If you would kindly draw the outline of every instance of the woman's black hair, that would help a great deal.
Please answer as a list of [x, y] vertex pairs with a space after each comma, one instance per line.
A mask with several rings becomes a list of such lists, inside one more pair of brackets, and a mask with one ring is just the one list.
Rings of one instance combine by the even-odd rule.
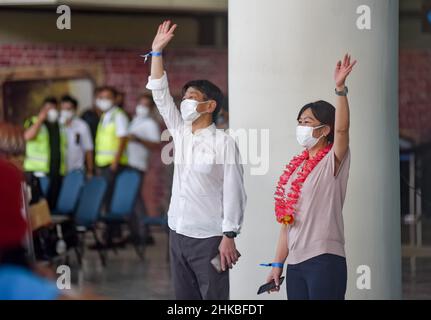
[[299, 120], [302, 114], [305, 110], [310, 109], [315, 118], [323, 124], [330, 126], [330, 132], [327, 138], [328, 142], [334, 142], [334, 136], [335, 114], [335, 107], [331, 104], [322, 100], [320, 100], [315, 102], [309, 103], [302, 107], [298, 115], [297, 120]]
[[182, 93], [184, 95], [188, 88], [192, 87], [203, 93], [206, 99], [216, 101], [216, 107], [212, 114], [213, 123], [217, 118], [217, 116], [222, 107], [223, 102], [224, 98], [222, 91], [216, 85], [211, 82], [207, 80], [193, 80], [185, 84], [183, 88]]

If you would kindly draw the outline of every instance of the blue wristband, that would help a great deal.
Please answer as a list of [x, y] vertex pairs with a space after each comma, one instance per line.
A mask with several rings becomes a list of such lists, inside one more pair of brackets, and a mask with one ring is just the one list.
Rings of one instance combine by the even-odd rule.
[[260, 264], [260, 266], [273, 267], [283, 268], [284, 266], [284, 264], [282, 263], [276, 262], [272, 262], [274, 263], [270, 263], [264, 264], [265, 263]]
[[152, 51], [150, 52], [151, 56], [162, 56], [162, 52], [156, 52]]
[[162, 52], [159, 52], [151, 51], [146, 54], [142, 55], [139, 56], [144, 57], [144, 62], [145, 64], [149, 56], [154, 56], [158, 57], [162, 56]]

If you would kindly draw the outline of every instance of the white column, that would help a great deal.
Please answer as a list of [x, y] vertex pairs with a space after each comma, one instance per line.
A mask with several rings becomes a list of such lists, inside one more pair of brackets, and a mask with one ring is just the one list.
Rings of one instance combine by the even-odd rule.
[[[243, 232], [237, 242], [242, 258], [231, 274], [231, 299], [286, 299], [284, 284], [280, 294], [256, 296], [257, 287], [264, 282], [269, 270], [257, 264], [273, 260], [279, 229], [273, 215], [273, 196], [275, 184], [285, 164], [300, 150], [295, 139], [296, 114], [304, 104], [321, 98], [335, 104], [333, 73], [336, 61], [348, 51], [358, 62], [348, 81], [351, 116], [351, 167], [344, 212], [348, 276], [347, 299], [401, 299], [401, 269], [398, 138], [398, 0], [234, 0], [229, 2], [229, 83], [230, 119], [232, 128], [270, 128], [270, 145], [269, 170], [266, 175], [254, 176], [250, 174], [250, 166], [246, 166], [246, 185], [248, 201]], [[356, 285], [357, 267], [367, 265], [371, 270], [371, 290], [359, 290]], [[371, 10], [371, 30], [358, 30], [356, 23], [359, 16], [356, 12], [359, 5], [368, 5]]]

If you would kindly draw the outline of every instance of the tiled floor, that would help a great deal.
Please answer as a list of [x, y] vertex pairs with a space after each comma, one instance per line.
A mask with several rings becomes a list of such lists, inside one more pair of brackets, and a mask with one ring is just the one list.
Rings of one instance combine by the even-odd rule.
[[103, 296], [115, 299], [174, 299], [173, 291], [171, 286], [169, 268], [167, 256], [167, 234], [162, 232], [158, 232], [154, 234], [156, 244], [152, 246], [148, 246], [145, 253], [145, 260], [141, 260], [131, 246], [118, 250], [117, 254], [111, 251], [108, 254], [107, 266], [103, 268], [96, 252], [90, 250], [86, 252], [83, 264], [84, 286], [89, 288]]
[[[174, 296], [170, 280], [169, 267], [167, 257], [167, 235], [162, 232], [154, 232], [156, 245], [147, 247], [144, 261], [140, 260], [131, 247], [119, 250], [117, 254], [109, 252], [107, 266], [103, 269], [96, 251], [87, 251], [83, 266], [83, 282], [85, 287], [90, 287], [96, 292], [104, 296], [115, 299], [173, 299]], [[402, 258], [403, 299], [431, 299], [431, 257], [429, 258], [417, 258], [416, 265], [416, 274], [410, 273], [410, 258]], [[424, 232], [425, 244], [428, 244], [431, 233], [431, 223], [425, 225]], [[406, 239], [407, 228], [403, 228], [403, 239]]]
[[[416, 272], [411, 272], [410, 258], [403, 257], [402, 262], [402, 270], [403, 292], [403, 299], [431, 299], [431, 257], [420, 257], [416, 258]], [[431, 218], [424, 218], [423, 221], [422, 241], [424, 246], [431, 246]], [[409, 227], [403, 224], [402, 229], [402, 243], [408, 243], [409, 239]]]
[[403, 299], [431, 299], [431, 257], [429, 258], [418, 258], [416, 264], [416, 275], [412, 275], [410, 272], [410, 262], [408, 258], [404, 258], [402, 266], [403, 286]]

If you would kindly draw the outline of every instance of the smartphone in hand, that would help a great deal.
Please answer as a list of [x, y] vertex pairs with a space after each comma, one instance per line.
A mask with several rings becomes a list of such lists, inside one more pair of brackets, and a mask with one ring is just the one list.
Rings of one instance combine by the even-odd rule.
[[[210, 262], [214, 268], [215, 268], [218, 273], [222, 273], [223, 272], [221, 264], [221, 259], [220, 254], [217, 254], [217, 256], [213, 258]], [[238, 250], [237, 252], [238, 258], [242, 256], [241, 255]]]
[[[276, 286], [274, 279], [272, 281], [263, 285], [259, 288], [257, 293], [258, 295], [271, 290], [277, 287]], [[281, 286], [285, 278], [283, 275], [280, 279], [279, 286]]]

